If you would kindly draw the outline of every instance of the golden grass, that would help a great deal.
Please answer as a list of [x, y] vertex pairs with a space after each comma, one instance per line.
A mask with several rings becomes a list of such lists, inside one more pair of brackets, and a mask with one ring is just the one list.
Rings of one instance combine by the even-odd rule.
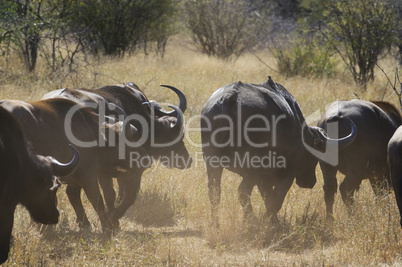
[[[109, 239], [102, 234], [97, 216], [86, 200], [84, 204], [93, 227], [92, 231], [79, 231], [75, 224], [74, 213], [62, 188], [59, 193], [60, 223], [53, 229], [42, 234], [31, 224], [27, 212], [21, 207], [16, 212], [14, 233], [15, 241], [7, 265], [26, 266], [129, 266], [133, 265], [200, 266], [336, 266], [351, 265], [356, 266], [401, 265], [402, 234], [394, 195], [390, 195], [375, 199], [368, 182], [364, 182], [357, 195], [353, 216], [348, 215], [338, 194], [334, 207], [336, 220], [330, 223], [325, 220], [325, 207], [323, 196], [321, 170], [317, 167], [318, 182], [312, 190], [302, 189], [294, 185], [289, 192], [279, 215], [281, 226], [273, 229], [260, 220], [265, 210], [261, 198], [255, 188], [252, 197], [256, 218], [246, 223], [242, 222], [242, 211], [237, 198], [237, 188], [241, 178], [225, 170], [222, 181], [222, 202], [220, 206], [220, 230], [214, 229], [210, 224], [210, 208], [207, 191], [206, 174], [199, 148], [188, 144], [188, 149], [198, 163], [189, 170], [179, 170], [153, 167], [145, 172], [140, 195], [135, 204], [121, 221], [121, 231]], [[169, 47], [163, 60], [154, 56], [138, 55], [117, 60], [104, 59], [71, 75], [60, 74], [51, 76], [44, 66], [39, 65], [35, 75], [27, 74], [19, 60], [11, 59], [0, 64], [0, 98], [37, 100], [48, 91], [65, 87], [83, 87], [92, 88], [103, 85], [132, 81], [142, 88], [148, 97], [166, 103], [177, 103], [176, 95], [158, 85], [169, 84], [182, 90], [188, 98], [187, 118], [200, 114], [203, 105], [212, 92], [226, 84], [238, 81], [257, 83], [265, 81], [268, 74], [285, 86], [297, 99], [306, 117], [316, 111], [321, 112], [334, 100], [355, 98], [354, 92], [364, 99], [377, 99], [384, 95], [390, 101], [396, 103], [396, 97], [389, 88], [384, 92], [386, 80], [379, 71], [376, 81], [368, 86], [367, 92], [357, 88], [350, 77], [342, 71], [332, 79], [286, 78], [269, 69], [252, 55], [245, 55], [234, 62], [225, 62], [199, 54], [178, 44]], [[272, 68], [276, 67], [276, 61], [265, 52], [260, 52], [261, 59]], [[387, 71], [392, 71], [394, 62], [388, 58], [380, 62]], [[200, 143], [199, 132], [193, 132], [188, 134], [195, 143]], [[193, 121], [190, 126], [197, 127], [199, 121]], [[343, 180], [340, 174], [338, 181]]]

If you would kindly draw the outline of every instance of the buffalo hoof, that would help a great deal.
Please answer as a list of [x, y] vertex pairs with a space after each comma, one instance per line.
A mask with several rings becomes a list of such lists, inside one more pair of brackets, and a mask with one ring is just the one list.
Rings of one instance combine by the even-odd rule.
[[119, 221], [115, 219], [111, 219], [108, 217], [106, 221], [107, 222], [101, 222], [103, 234], [104, 233], [108, 235], [110, 234], [111, 235], [120, 230], [119, 225]]
[[116, 232], [120, 231], [121, 230], [119, 220], [112, 220], [113, 226], [113, 231]]
[[271, 215], [265, 214], [263, 218], [263, 221], [268, 224], [274, 227], [278, 227], [280, 226], [280, 222], [276, 214]]
[[336, 221], [336, 219], [334, 215], [335, 214], [327, 213], [326, 218], [326, 219], [328, 222], [332, 222]]
[[120, 227], [119, 218], [118, 218], [114, 215], [117, 213], [113, 212], [110, 212], [108, 216], [110, 220], [112, 227], [113, 231], [118, 232], [116, 231], [120, 231]]
[[81, 221], [77, 219], [76, 223], [77, 223], [79, 228], [82, 230], [92, 229], [91, 228], [91, 226], [89, 221], [87, 220], [85, 220]]

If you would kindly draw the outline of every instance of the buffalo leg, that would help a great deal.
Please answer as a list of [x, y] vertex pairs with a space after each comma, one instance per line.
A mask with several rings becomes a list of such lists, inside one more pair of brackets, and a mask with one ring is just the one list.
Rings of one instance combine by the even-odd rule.
[[116, 206], [120, 204], [126, 196], [127, 192], [126, 193], [125, 182], [125, 177], [119, 177], [117, 178], [118, 184], [118, 194], [116, 202]]
[[263, 198], [265, 203], [266, 209], [266, 217], [270, 219], [274, 223], [278, 223], [277, 214], [281, 208], [287, 193], [289, 190], [293, 182], [293, 178], [283, 177], [280, 183], [274, 186], [274, 189], [267, 181], [267, 179], [261, 179], [258, 184], [258, 187]]
[[109, 218], [105, 210], [105, 207], [102, 196], [101, 196], [97, 178], [90, 179], [92, 178], [88, 177], [86, 185], [83, 188], [86, 195], [91, 204], [97, 213], [101, 223], [102, 229], [105, 232], [114, 228], [113, 224]]
[[324, 198], [326, 206], [327, 218], [332, 218], [333, 214], [333, 208], [335, 196], [338, 187], [336, 175], [337, 173], [337, 169], [329, 165], [324, 163], [320, 163], [321, 168], [323, 175], [324, 183], [323, 188], [324, 194]]
[[253, 188], [256, 184], [256, 183], [253, 179], [249, 179], [244, 177], [239, 186], [238, 191], [239, 196], [239, 200], [243, 209], [244, 215], [244, 219], [250, 218], [253, 212], [251, 201], [251, 199], [250, 199]]
[[356, 171], [355, 172], [351, 174], [347, 174], [344, 180], [341, 184], [340, 186], [340, 190], [343, 202], [344, 202], [348, 209], [353, 205], [354, 201], [353, 197], [356, 190], [358, 190], [362, 181], [364, 177], [364, 173], [363, 173]]
[[113, 184], [113, 178], [109, 176], [105, 175], [99, 175], [99, 182], [102, 189], [106, 206], [107, 209], [109, 213], [113, 212], [114, 208], [115, 208], [116, 194]]
[[121, 199], [119, 205], [115, 209], [114, 213], [110, 215], [113, 220], [117, 220], [121, 218], [125, 213], [130, 206], [134, 204], [140, 189], [141, 179], [143, 171], [136, 170], [135, 172], [128, 172], [119, 178], [119, 188], [123, 187], [126, 192], [124, 198]]
[[[105, 175], [100, 175], [99, 178], [99, 182], [102, 189], [108, 215], [115, 213], [116, 192], [115, 192], [113, 184], [113, 178], [109, 176]], [[116, 228], [118, 228], [119, 224], [118, 220], [114, 220], [109, 216]]]
[[222, 168], [214, 168], [210, 166], [207, 166], [208, 182], [208, 188], [209, 198], [211, 205], [211, 218], [213, 223], [217, 226], [219, 226], [218, 211], [218, 207], [220, 203], [221, 199], [221, 178], [223, 170]]
[[81, 199], [80, 193], [82, 188], [78, 185], [77, 184], [73, 184], [71, 185], [67, 185], [66, 192], [69, 200], [76, 214], [77, 219], [76, 220], [77, 223], [80, 228], [86, 228], [90, 227], [90, 223], [85, 212]]
[[[271, 219], [273, 209], [273, 205], [274, 203], [272, 201], [273, 189], [272, 185], [269, 185], [265, 183], [262, 181], [260, 181], [257, 185], [264, 202], [266, 208], [266, 212], [264, 217], [268, 218], [266, 219]], [[272, 219], [277, 221], [277, 218], [272, 218]]]
[[400, 157], [399, 152], [394, 149], [393, 150], [393, 151], [389, 153], [390, 169], [392, 186], [393, 186], [395, 196], [400, 215], [400, 224], [402, 228], [402, 174], [402, 167], [401, 169], [402, 163], [401, 165], [402, 160], [401, 155]]
[[8, 258], [8, 256], [10, 248], [10, 242], [13, 225], [14, 218], [14, 214], [15, 206], [14, 208], [10, 207], [8, 207], [4, 209], [0, 209], [1, 213], [0, 226], [1, 231], [0, 232], [0, 264], [4, 263]]

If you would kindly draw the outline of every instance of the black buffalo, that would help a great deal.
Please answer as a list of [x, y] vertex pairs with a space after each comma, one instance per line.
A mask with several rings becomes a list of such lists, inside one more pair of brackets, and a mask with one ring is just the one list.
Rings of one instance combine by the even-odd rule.
[[31, 151], [25, 139], [21, 128], [16, 118], [4, 108], [0, 107], [0, 170], [1, 168], [0, 180], [0, 264], [7, 260], [10, 246], [10, 241], [14, 218], [14, 212], [17, 204], [21, 204], [26, 207], [33, 219], [38, 222], [46, 224], [54, 224], [58, 222], [59, 214], [57, 209], [56, 192], [59, 184], [55, 176], [62, 176], [67, 175], [75, 170], [79, 163], [79, 153], [74, 149], [74, 155], [72, 160], [67, 164], [62, 164], [53, 158], [41, 156], [36, 154]]
[[[389, 184], [389, 170], [387, 166], [387, 145], [394, 132], [400, 124], [401, 120], [398, 110], [389, 103], [380, 101], [372, 102], [361, 100], [352, 100], [348, 101], [339, 101], [334, 103], [327, 109], [318, 123], [318, 126], [326, 129], [328, 118], [335, 116], [342, 116], [351, 119], [357, 127], [357, 135], [355, 141], [350, 146], [339, 152], [339, 162], [336, 166], [332, 166], [324, 162], [320, 162], [321, 167], [324, 179], [324, 191], [327, 214], [332, 216], [333, 212], [334, 196], [337, 190], [337, 182], [336, 175], [338, 170], [345, 175], [345, 177], [339, 188], [344, 203], [349, 207], [353, 204], [353, 196], [355, 191], [358, 190], [363, 179], [369, 179], [375, 193], [377, 194], [385, 189]], [[344, 134], [350, 131], [350, 125], [340, 122], [338, 126], [339, 131], [330, 134]]]
[[[103, 123], [99, 115], [89, 108], [83, 106], [76, 102], [66, 99], [50, 99], [41, 101], [29, 102], [14, 100], [2, 100], [0, 106], [10, 111], [19, 120], [27, 139], [36, 153], [50, 155], [63, 160], [67, 159], [71, 154], [68, 144], [73, 141], [80, 153], [80, 166], [71, 175], [60, 177], [62, 182], [67, 184], [66, 192], [77, 215], [77, 221], [80, 227], [88, 227], [90, 223], [84, 211], [80, 198], [80, 190], [74, 190], [83, 188], [89, 201], [98, 214], [103, 231], [108, 231], [118, 226], [118, 221], [110, 218], [107, 213], [99, 187], [97, 178], [99, 174], [114, 175], [118, 173], [128, 173], [132, 170], [128, 153], [135, 152], [141, 158], [148, 157], [147, 153], [140, 147], [127, 148], [124, 157], [120, 157], [120, 149], [119, 142], [114, 139], [122, 137], [133, 138], [138, 135], [138, 131], [132, 125], [124, 124], [120, 121], [115, 121], [112, 117]], [[142, 171], [150, 166], [138, 166], [137, 170]], [[116, 142], [116, 144], [109, 143]]]
[[402, 227], [402, 126], [400, 126], [395, 132], [388, 144], [388, 158], [390, 170], [391, 177], [391, 181], [394, 191], [398, 208], [400, 215], [400, 223]]
[[256, 184], [266, 205], [266, 216], [276, 220], [285, 197], [295, 178], [298, 185], [304, 188], [311, 188], [316, 184], [315, 167], [319, 161], [306, 149], [305, 144], [310, 146], [311, 150], [321, 150], [326, 145], [340, 145], [342, 149], [352, 142], [356, 134], [355, 128], [345, 137], [337, 140], [329, 139], [321, 128], [307, 126], [303, 115], [298, 104], [291, 94], [281, 85], [269, 78], [268, 82], [259, 85], [239, 82], [227, 85], [217, 90], [209, 99], [202, 110], [201, 127], [204, 160], [207, 168], [209, 195], [213, 222], [218, 223], [217, 210], [220, 202], [221, 188], [221, 176], [224, 168], [241, 175], [243, 179], [238, 189], [240, 202], [243, 208], [245, 217], [249, 216], [252, 212], [250, 197], [253, 188]]
[[[162, 85], [172, 90], [178, 95], [180, 102], [178, 107], [171, 106], [173, 111], [165, 111], [158, 102], [148, 99], [142, 91], [133, 83], [128, 84], [104, 86], [94, 90], [84, 89], [61, 89], [49, 92], [41, 99], [60, 98], [67, 98], [82, 103], [83, 105], [94, 104], [104, 101], [115, 104], [124, 110], [130, 118], [129, 122], [138, 129], [141, 139], [145, 142], [141, 145], [151, 157], [156, 160], [160, 159], [165, 166], [182, 169], [191, 167], [192, 159], [184, 145], [183, 136], [184, 123], [183, 114], [186, 110], [187, 104], [186, 97], [181, 91], [174, 87], [166, 85]], [[114, 190], [110, 190], [105, 199], [111, 219], [118, 219], [122, 217], [124, 213], [134, 202], [139, 191], [143, 170], [138, 169], [134, 172], [114, 177], [118, 178], [119, 188], [119, 200], [116, 202], [121, 203], [124, 199], [124, 205], [120, 204], [118, 209], [115, 208], [115, 194]], [[102, 187], [113, 188], [109, 173], [100, 173], [99, 178]], [[79, 188], [76, 188], [75, 196], [79, 196]]]

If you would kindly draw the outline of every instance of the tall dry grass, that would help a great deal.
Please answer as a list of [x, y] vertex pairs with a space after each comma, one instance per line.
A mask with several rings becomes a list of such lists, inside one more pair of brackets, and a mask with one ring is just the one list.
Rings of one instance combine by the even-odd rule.
[[[86, 200], [84, 204], [92, 224], [92, 231], [80, 231], [75, 224], [74, 213], [62, 188], [59, 193], [60, 222], [57, 226], [42, 233], [30, 221], [29, 216], [23, 208], [17, 208], [13, 234], [15, 238], [7, 265], [26, 266], [128, 266], [132, 265], [201, 266], [338, 266], [351, 265], [356, 266], [401, 265], [402, 234], [395, 200], [392, 194], [375, 199], [368, 182], [364, 182], [356, 197], [353, 215], [348, 215], [338, 194], [335, 203], [335, 220], [331, 222], [325, 221], [325, 208], [323, 197], [321, 169], [316, 169], [318, 180], [316, 186], [310, 190], [300, 188], [294, 185], [288, 193], [279, 216], [281, 222], [279, 227], [273, 228], [265, 224], [261, 219], [265, 209], [256, 189], [252, 196], [255, 218], [243, 224], [241, 207], [237, 199], [237, 188], [242, 178], [225, 170], [222, 181], [222, 201], [220, 207], [220, 230], [214, 228], [209, 224], [210, 208], [207, 191], [206, 174], [199, 148], [186, 141], [189, 149], [195, 160], [193, 167], [183, 171], [155, 166], [144, 173], [140, 195], [135, 204], [121, 221], [121, 231], [109, 239], [102, 234], [97, 216]], [[26, 73], [19, 60], [11, 58], [0, 63], [0, 98], [38, 100], [47, 91], [66, 87], [75, 88], [79, 87], [94, 88], [98, 86], [132, 81], [142, 88], [148, 97], [166, 103], [177, 103], [176, 95], [158, 85], [169, 84], [182, 90], [188, 98], [187, 118], [200, 114], [203, 104], [215, 90], [226, 84], [238, 81], [257, 83], [264, 82], [268, 74], [285, 86], [297, 99], [306, 117], [312, 114], [322, 112], [328, 104], [335, 100], [356, 98], [354, 92], [364, 99], [379, 99], [384, 95], [387, 100], [398, 103], [390, 88], [385, 90], [386, 80], [380, 72], [376, 80], [365, 92], [355, 86], [352, 79], [338, 66], [339, 72], [333, 79], [286, 78], [268, 68], [252, 55], [245, 55], [234, 62], [225, 62], [201, 55], [179, 44], [168, 48], [165, 58], [139, 55], [117, 60], [102, 59], [72, 74], [50, 75], [46, 67], [39, 65], [35, 75]], [[273, 69], [276, 65], [276, 61], [265, 52], [260, 52], [259, 57]], [[391, 58], [386, 58], [381, 63], [386, 70], [391, 72], [395, 66]], [[189, 136], [194, 143], [200, 143], [199, 132], [190, 132]], [[198, 121], [192, 121], [189, 126], [198, 127]], [[344, 178], [339, 174], [338, 182]]]

